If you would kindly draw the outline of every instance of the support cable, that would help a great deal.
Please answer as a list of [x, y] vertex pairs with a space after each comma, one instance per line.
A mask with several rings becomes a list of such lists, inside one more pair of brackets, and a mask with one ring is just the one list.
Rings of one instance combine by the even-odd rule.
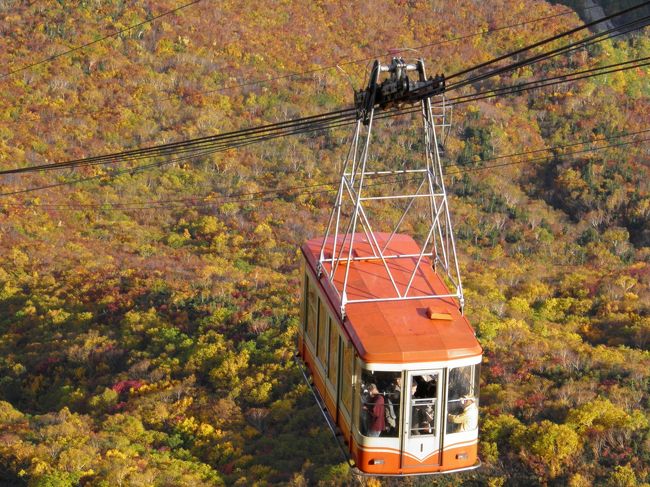
[[[307, 190], [320, 187], [337, 185], [338, 181], [325, 183], [242, 193], [236, 193], [217, 197], [215, 202], [204, 201], [211, 198], [212, 194], [206, 195], [201, 197], [159, 200], [146, 205], [140, 202], [134, 202], [66, 205], [62, 204], [34, 204], [28, 203], [4, 204], [8, 207], [43, 208], [52, 209], [70, 209], [81, 210], [86, 208], [111, 209], [135, 209], [168, 208], [168, 203], [190, 203], [202, 200], [201, 204], [191, 204], [192, 207], [208, 207], [229, 202], [246, 202], [263, 198], [270, 194], [298, 191], [301, 194], [316, 194], [335, 191], [336, 190], [312, 191]], [[546, 156], [478, 167], [465, 168], [455, 165], [449, 165], [445, 167], [456, 167], [456, 170], [446, 172], [446, 176], [486, 170], [528, 163], [538, 162], [564, 158], [580, 154], [589, 153], [612, 148], [628, 146], [650, 141], [650, 137], [634, 140]], [[591, 141], [578, 142], [493, 157], [484, 159], [478, 162], [483, 162], [523, 156], [543, 152], [549, 152], [576, 146], [613, 140], [641, 134], [650, 133], [650, 128]], [[406, 174], [397, 174], [380, 183], [368, 183], [364, 186], [377, 186], [399, 182]], [[420, 181], [417, 177], [413, 181]]]
[[[172, 155], [190, 151], [215, 149], [215, 151], [227, 150], [280, 137], [303, 134], [309, 132], [330, 129], [353, 124], [355, 119], [352, 115], [354, 109], [340, 110], [342, 116], [333, 116], [329, 117], [317, 116], [237, 131], [199, 139], [192, 139], [183, 143], [168, 144], [144, 149], [68, 161], [43, 165], [9, 169], [0, 171], [0, 175], [20, 174], [44, 170], [61, 169], [122, 162]], [[458, 105], [492, 97], [522, 92], [535, 89], [646, 66], [650, 57], [645, 57], [633, 60], [528, 82], [517, 85], [503, 87], [468, 95], [463, 95], [447, 100]], [[419, 112], [419, 108], [403, 108], [382, 114], [377, 117], [383, 119], [406, 114]], [[300, 123], [313, 117], [311, 123]]]
[[[492, 89], [477, 93], [448, 98], [447, 101], [457, 104], [465, 103], [465, 99], [473, 101], [503, 94], [508, 94], [546, 86], [568, 82], [630, 69], [643, 67], [650, 64], [650, 56], [648, 56], [627, 61], [599, 67], [558, 75], [553, 77], [530, 81], [515, 85]], [[584, 76], [574, 77], [574, 76], [587, 74], [590, 73], [598, 73], [590, 76]], [[623, 69], [609, 69], [612, 68], [618, 68], [622, 66], [628, 66]], [[482, 95], [493, 94], [490, 96], [482, 96]], [[559, 83], [554, 82], [559, 80]]]
[[[17, 174], [39, 170], [47, 170], [103, 163], [113, 163], [150, 157], [167, 155], [171, 152], [175, 153], [182, 152], [187, 148], [194, 147], [196, 151], [203, 144], [212, 144], [218, 141], [253, 135], [268, 130], [279, 130], [291, 127], [297, 127], [310, 120], [334, 120], [338, 115], [342, 118], [351, 116], [353, 109], [344, 109], [337, 111], [242, 130], [184, 141], [145, 148], [125, 151], [105, 155], [28, 167], [16, 168], [0, 171], [0, 175]], [[557, 53], [584, 42], [584, 40], [543, 54], [506, 66], [485, 74], [456, 83], [448, 87], [447, 91], [453, 90], [475, 81], [498, 75], [503, 72], [540, 61], [552, 54]], [[585, 25], [543, 40], [481, 64], [471, 69], [473, 70], [492, 64], [498, 61], [526, 51], [584, 28], [637, 9], [649, 3], [649, 1], [603, 18]], [[464, 70], [447, 78], [452, 78], [470, 71]], [[600, 37], [611, 32], [607, 31], [590, 38]], [[636, 24], [638, 20], [630, 24]]]
[[[0, 175], [17, 174], [42, 170], [77, 167], [84, 165], [106, 164], [179, 154], [185, 152], [193, 152], [191, 159], [211, 153], [227, 150], [275, 138], [318, 130], [323, 130], [352, 123], [354, 109], [345, 109], [327, 113], [241, 130], [190, 140], [93, 157], [29, 167], [11, 169], [0, 171]], [[609, 73], [646, 66], [638, 63], [637, 65], [602, 71], [618, 65], [612, 65], [540, 80], [522, 85], [500, 88], [479, 94], [459, 96], [455, 100], [460, 104], [500, 95], [514, 93]], [[379, 118], [385, 118], [410, 113], [415, 110], [399, 109]], [[619, 63], [619, 66], [628, 65], [634, 61]], [[127, 170], [129, 172], [139, 171], [138, 167]], [[163, 163], [155, 163], [147, 166], [159, 166]], [[18, 193], [5, 193], [0, 195], [16, 194]], [[635, 61], [642, 61], [647, 58], [641, 58]], [[638, 20], [630, 24], [639, 24]], [[584, 73], [585, 76], [574, 77]], [[531, 59], [523, 60], [530, 63]]]
[[503, 60], [526, 52], [537, 47], [541, 46], [562, 38], [597, 25], [601, 23], [650, 5], [650, 0], [637, 5], [609, 15], [588, 23], [539, 41], [511, 52], [477, 65], [458, 72], [446, 77], [447, 80], [466, 74], [491, 65]]
[[[555, 49], [542, 53], [530, 57], [473, 77], [448, 85], [446, 91], [450, 91], [458, 89], [464, 86], [488, 79], [510, 71], [543, 61], [547, 60], [559, 55], [568, 53], [581, 48], [630, 32], [647, 26], [650, 22], [650, 15], [625, 24], [619, 28], [611, 29], [565, 45]], [[446, 79], [452, 78], [457, 75], [452, 75]], [[517, 50], [517, 54], [522, 50]]]

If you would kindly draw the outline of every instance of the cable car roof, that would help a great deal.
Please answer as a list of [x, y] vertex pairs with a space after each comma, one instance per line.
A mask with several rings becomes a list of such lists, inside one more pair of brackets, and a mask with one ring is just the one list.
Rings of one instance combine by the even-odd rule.
[[[444, 294], [450, 293], [442, 280], [433, 270], [429, 261], [425, 256], [421, 261], [413, 282], [410, 294], [416, 298], [410, 300], [380, 301], [346, 304], [344, 326], [363, 361], [377, 363], [393, 363], [446, 361], [481, 355], [482, 350], [466, 317], [460, 313], [457, 301], [452, 298], [434, 298], [417, 299], [417, 295]], [[385, 296], [393, 287], [382, 261], [376, 260], [351, 261], [347, 290], [348, 300], [367, 299]], [[330, 301], [330, 307], [340, 320], [341, 303], [339, 295], [342, 288], [346, 265], [339, 265], [333, 280], [338, 292], [333, 289], [331, 284], [323, 274], [319, 284]], [[399, 289], [405, 289], [417, 262], [416, 256], [386, 260]], [[409, 235], [398, 234], [393, 236], [389, 248], [392, 254], [419, 254], [420, 248]], [[302, 250], [313, 275], [317, 275], [316, 271], [323, 239], [317, 238], [304, 243]], [[356, 234], [354, 240], [353, 253], [355, 257], [369, 257], [374, 254], [364, 234]], [[390, 236], [384, 233], [374, 233], [375, 237], [382, 246]], [[331, 255], [333, 241], [329, 238], [324, 251]], [[428, 318], [432, 311], [434, 319]]]

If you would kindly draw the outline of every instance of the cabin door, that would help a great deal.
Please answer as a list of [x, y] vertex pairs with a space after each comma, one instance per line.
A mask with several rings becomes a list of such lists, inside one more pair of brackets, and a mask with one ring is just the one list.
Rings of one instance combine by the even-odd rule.
[[443, 376], [441, 370], [426, 370], [422, 371], [408, 371], [403, 389], [403, 413], [401, 462], [403, 468], [440, 465], [441, 453], [442, 413], [441, 400]]

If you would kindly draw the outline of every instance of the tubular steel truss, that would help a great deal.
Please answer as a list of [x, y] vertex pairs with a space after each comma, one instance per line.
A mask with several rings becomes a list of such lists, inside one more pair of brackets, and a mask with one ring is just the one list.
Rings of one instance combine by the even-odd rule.
[[[433, 107], [430, 95], [419, 100], [423, 129], [424, 157], [413, 166], [396, 170], [374, 170], [368, 165], [374, 117], [377, 106], [371, 103], [367, 111], [358, 118], [343, 169], [334, 207], [329, 220], [319, 257], [319, 272], [325, 275], [339, 295], [343, 318], [346, 305], [353, 303], [435, 298], [457, 298], [461, 312], [464, 305], [463, 290], [442, 170], [439, 141], [450, 126], [451, 106], [446, 103], [443, 95], [435, 95], [437, 103]], [[386, 287], [386, 295], [348, 299], [350, 264], [366, 260], [381, 261], [391, 285]], [[390, 251], [391, 240], [400, 230], [415, 202], [424, 200], [427, 204], [426, 222], [429, 227], [419, 253], [403, 254]], [[378, 239], [366, 205], [387, 203], [392, 200], [402, 200], [401, 214], [391, 232]], [[420, 291], [414, 292], [412, 285], [419, 267], [426, 262], [439, 274], [446, 276], [451, 290], [449, 294], [424, 294]], [[367, 179], [394, 177], [404, 175], [415, 181], [410, 190], [401, 187], [396, 194], [369, 193]], [[401, 267], [408, 266], [410, 278], [406, 284], [395, 279], [393, 259], [399, 259]], [[379, 72], [393, 72], [397, 59], [389, 66], [381, 66], [373, 71], [370, 86], [378, 86]], [[418, 70], [421, 83], [426, 79], [422, 61], [418, 61], [417, 66], [402, 64], [400, 72], [403, 76], [407, 70]], [[355, 240], [362, 238], [364, 250], [370, 248], [370, 252], [355, 252]], [[345, 206], [351, 209], [346, 213], [341, 210]], [[358, 240], [356, 247], [362, 246]]]

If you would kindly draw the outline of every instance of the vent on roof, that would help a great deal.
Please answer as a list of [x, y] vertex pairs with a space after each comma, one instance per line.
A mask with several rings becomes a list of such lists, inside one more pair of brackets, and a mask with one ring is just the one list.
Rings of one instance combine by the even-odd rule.
[[427, 311], [427, 317], [432, 320], [441, 320], [450, 321], [453, 319], [452, 318], [451, 314], [437, 311], [433, 308], [428, 306]]

